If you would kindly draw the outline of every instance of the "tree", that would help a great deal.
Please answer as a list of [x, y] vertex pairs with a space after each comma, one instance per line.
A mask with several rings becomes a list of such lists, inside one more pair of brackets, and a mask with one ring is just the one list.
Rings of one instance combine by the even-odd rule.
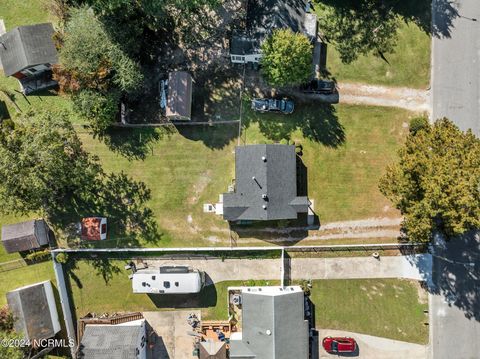
[[384, 55], [392, 52], [396, 44], [399, 19], [392, 6], [383, 0], [355, 0], [333, 1], [326, 0], [327, 5], [321, 3], [317, 4], [320, 9], [319, 25], [329, 41], [333, 42], [340, 55], [342, 62], [349, 63], [357, 59], [359, 55], [365, 55], [372, 52], [385, 59]]
[[295, 33], [288, 29], [280, 29], [274, 31], [263, 43], [261, 47], [263, 55], [261, 59], [262, 73], [270, 84], [274, 86], [283, 86], [299, 84], [308, 80], [312, 73], [312, 45], [306, 36], [299, 33]]
[[81, 142], [70, 122], [68, 114], [63, 112], [55, 113], [42, 112], [37, 114], [33, 113], [24, 114], [15, 121], [4, 122], [0, 127], [0, 200], [2, 204], [0, 212], [24, 214], [39, 211], [47, 217], [55, 213], [68, 211], [82, 192], [90, 188], [101, 171], [98, 162], [82, 149]]
[[90, 127], [95, 134], [103, 134], [112, 123], [116, 117], [119, 111], [120, 93], [118, 90], [114, 90], [104, 93], [95, 90], [85, 89], [75, 93], [72, 97], [74, 108], [77, 111], [89, 120]]
[[399, 161], [388, 167], [385, 175], [381, 178], [379, 187], [381, 192], [391, 200], [404, 216], [403, 229], [410, 240], [428, 242], [436, 231], [440, 231], [450, 238], [460, 235], [471, 229], [478, 228], [480, 224], [480, 139], [476, 138], [470, 130], [465, 133], [461, 131], [448, 119], [437, 120], [433, 126], [426, 126], [410, 132], [403, 147], [399, 151]]
[[72, 9], [70, 19], [67, 23], [63, 40], [63, 45], [60, 50], [61, 63], [66, 70], [75, 74], [75, 78], [80, 81], [81, 88], [88, 88], [102, 91], [106, 91], [115, 86], [124, 92], [134, 92], [141, 86], [143, 78], [139, 65], [122, 52], [119, 46], [111, 40], [103, 25], [89, 8]]

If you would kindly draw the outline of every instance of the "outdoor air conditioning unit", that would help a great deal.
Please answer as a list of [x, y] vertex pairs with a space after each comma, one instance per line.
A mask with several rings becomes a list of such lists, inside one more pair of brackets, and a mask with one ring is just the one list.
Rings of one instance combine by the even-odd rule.
[[232, 303], [235, 305], [240, 306], [242, 303], [241, 296], [240, 294], [236, 294], [232, 296]]

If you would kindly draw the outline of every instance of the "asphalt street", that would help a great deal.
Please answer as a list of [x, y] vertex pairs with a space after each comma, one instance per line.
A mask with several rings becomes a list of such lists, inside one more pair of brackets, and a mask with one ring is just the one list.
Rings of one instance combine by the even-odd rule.
[[451, 119], [463, 130], [471, 128], [476, 135], [480, 137], [480, 17], [480, 0], [459, 0], [455, 1], [439, 0], [433, 0], [433, 8], [432, 79], [431, 85], [432, 101], [432, 116], [434, 120], [445, 117]]
[[[480, 0], [433, 0], [432, 6], [433, 22], [431, 99], [433, 120], [445, 117], [449, 118], [463, 130], [472, 129], [476, 135], [480, 137], [480, 115]], [[430, 307], [430, 329], [431, 359], [469, 359], [480, 358], [480, 233], [472, 232], [461, 238], [455, 238], [447, 242], [438, 236], [433, 245], [433, 283]]]

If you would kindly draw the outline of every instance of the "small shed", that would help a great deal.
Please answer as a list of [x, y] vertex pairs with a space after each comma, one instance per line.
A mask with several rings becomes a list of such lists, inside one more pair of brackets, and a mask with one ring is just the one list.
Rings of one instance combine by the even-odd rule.
[[107, 236], [107, 219], [103, 217], [88, 217], [82, 219], [80, 226], [81, 226], [81, 240], [106, 240]]
[[45, 281], [16, 289], [6, 294], [8, 305], [15, 319], [14, 328], [17, 333], [22, 333], [27, 340], [36, 340], [52, 338], [57, 333], [61, 330], [52, 285], [50, 281]]
[[226, 343], [221, 341], [215, 341], [209, 338], [208, 340], [200, 343], [200, 348], [199, 353], [200, 351], [199, 359], [226, 359], [227, 357]]
[[2, 243], [7, 253], [19, 252], [37, 249], [49, 243], [48, 234], [49, 229], [45, 221], [41, 219], [37, 220], [32, 220], [24, 222], [2, 226]]
[[182, 71], [174, 71], [169, 73], [168, 80], [168, 91], [166, 111], [166, 117], [172, 120], [178, 120], [191, 121], [192, 92], [193, 82], [192, 76], [188, 72]]
[[34, 76], [46, 70], [50, 69], [51, 65], [58, 63], [58, 57], [56, 48], [53, 39], [54, 30], [51, 23], [43, 23], [34, 25], [20, 26], [0, 36], [0, 57], [4, 71], [6, 76], [13, 76], [19, 79], [30, 76]]

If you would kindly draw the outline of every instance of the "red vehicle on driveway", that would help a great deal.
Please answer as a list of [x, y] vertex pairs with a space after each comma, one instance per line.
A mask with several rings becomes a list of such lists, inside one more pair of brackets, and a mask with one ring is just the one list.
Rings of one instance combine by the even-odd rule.
[[357, 344], [353, 338], [347, 337], [325, 337], [322, 342], [323, 348], [329, 353], [352, 353], [356, 351]]

